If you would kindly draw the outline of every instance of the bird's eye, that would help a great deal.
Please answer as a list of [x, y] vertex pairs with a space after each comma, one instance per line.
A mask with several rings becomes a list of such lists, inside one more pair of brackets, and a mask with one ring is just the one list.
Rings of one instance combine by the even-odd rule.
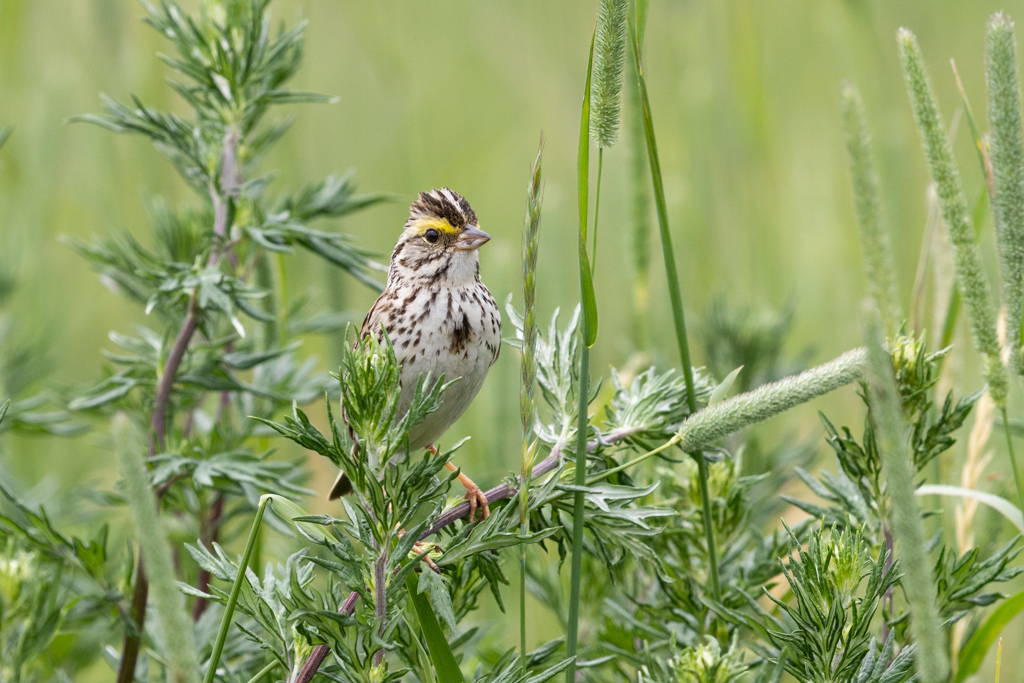
[[435, 229], [432, 228], [427, 230], [424, 234], [424, 239], [429, 243], [433, 244], [437, 242], [441, 234]]

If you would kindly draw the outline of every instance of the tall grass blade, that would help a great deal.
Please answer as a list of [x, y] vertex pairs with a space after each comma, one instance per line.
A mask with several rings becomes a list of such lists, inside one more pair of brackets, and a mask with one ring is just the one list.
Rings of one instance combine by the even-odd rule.
[[581, 114], [578, 156], [578, 200], [579, 222], [578, 249], [581, 302], [584, 314], [581, 332], [584, 340], [580, 354], [575, 475], [575, 483], [579, 488], [574, 494], [570, 593], [566, 641], [567, 657], [572, 660], [567, 669], [567, 683], [575, 683], [575, 660], [578, 639], [580, 588], [582, 570], [584, 495], [582, 488], [586, 482], [586, 468], [589, 395], [589, 349], [596, 340], [597, 312], [592, 276], [586, 250], [589, 174], [589, 140], [587, 135], [589, 122], [591, 73], [593, 64], [594, 40], [592, 36], [585, 91]]
[[910, 629], [917, 643], [916, 660], [918, 673], [923, 683], [942, 683], [948, 678], [949, 666], [943, 635], [936, 606], [936, 589], [932, 575], [932, 565], [928, 560], [925, 535], [914, 489], [914, 468], [907, 447], [906, 431], [893, 375], [892, 360], [884, 345], [885, 340], [877, 307], [871, 301], [865, 312], [865, 338], [867, 349], [869, 377], [868, 385], [874, 408], [872, 418], [892, 507], [892, 524], [904, 576], [903, 587], [909, 603], [911, 615]]
[[879, 182], [871, 149], [871, 140], [861, 99], [856, 87], [852, 83], [843, 84], [841, 92], [841, 108], [854, 191], [856, 210], [860, 226], [868, 294], [878, 302], [886, 334], [895, 334], [902, 318], [896, 291], [895, 272], [892, 262], [889, 236], [883, 224], [881, 208]]
[[126, 497], [132, 510], [139, 536], [140, 547], [146, 561], [151, 593], [161, 636], [165, 647], [169, 680], [173, 683], [193, 683], [197, 681], [199, 668], [191, 620], [186, 612], [184, 597], [178, 588], [170, 547], [165, 530], [159, 519], [155, 500], [145, 462], [147, 449], [140, 439], [134, 438], [128, 417], [119, 414], [113, 420], [113, 434], [124, 480]]
[[[694, 389], [693, 373], [680, 286], [668, 222], [667, 205], [643, 68], [641, 45], [642, 26], [631, 27], [631, 38], [635, 60], [646, 144], [659, 226], [664, 263], [672, 307], [675, 332], [681, 360], [690, 414], [696, 413], [696, 395]], [[714, 534], [708, 479], [708, 467], [702, 451], [689, 451], [698, 464], [698, 472], [702, 500], [705, 537], [708, 552], [710, 592], [716, 601], [721, 595], [716, 544]], [[646, 20], [646, 8], [642, 18]]]
[[1024, 362], [1021, 355], [1021, 329], [1024, 318], [1024, 140], [1022, 136], [1021, 100], [1018, 74], [1014, 24], [1008, 16], [998, 13], [990, 19], [987, 34], [986, 69], [989, 97], [988, 106], [991, 136], [991, 163], [995, 189], [992, 206], [1001, 266], [1003, 301], [1007, 309], [1007, 343], [1010, 353], [1010, 366], [1017, 374], [1024, 374]]
[[984, 274], [968, 216], [961, 180], [941, 118], [921, 51], [913, 34], [904, 28], [898, 32], [898, 45], [908, 91], [932, 176], [936, 184], [941, 209], [953, 249], [958, 286], [970, 318], [972, 334], [976, 348], [983, 357], [990, 394], [998, 406], [1005, 405], [1008, 388], [1006, 372], [1000, 358], [993, 311], [988, 284]]
[[991, 614], [980, 624], [960, 650], [955, 683], [963, 683], [978, 671], [991, 647], [997, 640], [1004, 627], [1024, 610], [1024, 591], [1014, 595], [1001, 602]]
[[596, 30], [592, 37], [585, 90], [581, 112], [581, 122], [577, 162], [579, 231], [578, 244], [579, 272], [581, 287], [581, 304], [583, 312], [583, 331], [585, 347], [590, 348], [596, 341], [598, 326], [598, 314], [591, 266], [587, 250], [589, 191], [589, 140], [587, 134], [589, 128], [591, 77], [594, 55]]
[[406, 586], [420, 625], [427, 643], [427, 649], [434, 666], [438, 681], [445, 683], [466, 683], [463, 675], [433, 611], [426, 595], [418, 592], [418, 586], [415, 574], [409, 574], [406, 579]]

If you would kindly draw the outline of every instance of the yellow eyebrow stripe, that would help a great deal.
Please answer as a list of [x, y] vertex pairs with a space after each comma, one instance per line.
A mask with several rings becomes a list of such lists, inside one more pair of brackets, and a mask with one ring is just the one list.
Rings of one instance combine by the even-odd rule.
[[422, 218], [415, 221], [413, 227], [417, 234], [421, 235], [432, 228], [446, 234], [456, 234], [457, 231], [447, 220], [435, 218]]

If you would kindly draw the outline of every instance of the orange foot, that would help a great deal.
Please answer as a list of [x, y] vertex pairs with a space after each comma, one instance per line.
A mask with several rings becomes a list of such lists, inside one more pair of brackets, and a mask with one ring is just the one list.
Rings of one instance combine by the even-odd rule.
[[[486, 519], [490, 516], [489, 502], [486, 496], [480, 488], [467, 476], [461, 471], [458, 476], [459, 481], [464, 485], [467, 490], [465, 497], [470, 503], [469, 523], [473, 523], [475, 520], [476, 512], [478, 508], [482, 510], [482, 514], [481, 521]], [[435, 446], [431, 445], [426, 449], [436, 456], [438, 452]], [[457, 467], [449, 461], [445, 466], [451, 471], [456, 471]]]

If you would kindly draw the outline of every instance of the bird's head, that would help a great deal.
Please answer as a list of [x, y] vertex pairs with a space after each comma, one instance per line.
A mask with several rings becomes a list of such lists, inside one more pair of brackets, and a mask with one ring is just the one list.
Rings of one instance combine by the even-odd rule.
[[401, 237], [392, 256], [392, 270], [398, 268], [403, 276], [442, 278], [454, 283], [477, 278], [479, 271], [478, 249], [492, 238], [479, 228], [477, 216], [466, 199], [447, 187], [420, 193], [419, 198], [413, 203]]

